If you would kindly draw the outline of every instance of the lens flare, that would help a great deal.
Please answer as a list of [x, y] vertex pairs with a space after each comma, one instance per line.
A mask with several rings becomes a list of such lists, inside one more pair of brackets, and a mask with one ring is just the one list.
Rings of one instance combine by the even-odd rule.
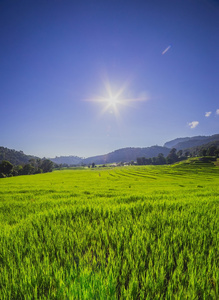
[[101, 115], [107, 112], [112, 113], [118, 118], [120, 114], [119, 111], [121, 110], [121, 106], [132, 106], [132, 104], [138, 101], [144, 101], [148, 100], [148, 97], [146, 92], [141, 92], [139, 97], [133, 98], [122, 97], [127, 92], [128, 88], [128, 84], [127, 82], [125, 83], [115, 92], [112, 87], [108, 79], [104, 81], [105, 92], [105, 96], [100, 97], [100, 96], [91, 99], [87, 99], [87, 101], [90, 101], [97, 102], [105, 104], [101, 112]]

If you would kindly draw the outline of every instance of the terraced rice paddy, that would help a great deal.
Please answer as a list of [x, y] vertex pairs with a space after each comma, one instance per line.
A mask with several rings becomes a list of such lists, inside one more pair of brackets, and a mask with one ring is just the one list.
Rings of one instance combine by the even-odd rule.
[[218, 299], [218, 236], [219, 168], [210, 164], [205, 164], [195, 161], [171, 166], [136, 166], [117, 168], [103, 168], [55, 171], [51, 173], [0, 179], [0, 299]]

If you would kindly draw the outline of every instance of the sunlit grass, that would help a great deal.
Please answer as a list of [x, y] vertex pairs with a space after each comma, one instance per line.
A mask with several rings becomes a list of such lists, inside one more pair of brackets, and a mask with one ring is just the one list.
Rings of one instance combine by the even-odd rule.
[[218, 211], [219, 189], [218, 167], [198, 162], [182, 163], [171, 166], [149, 166], [131, 167], [56, 171], [51, 173], [0, 179], [0, 299], [176, 299], [218, 299]]

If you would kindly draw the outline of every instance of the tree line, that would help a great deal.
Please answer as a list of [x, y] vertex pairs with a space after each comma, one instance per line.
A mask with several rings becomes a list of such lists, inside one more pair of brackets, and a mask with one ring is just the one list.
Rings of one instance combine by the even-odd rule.
[[4, 147], [0, 147], [0, 162], [4, 161], [8, 161], [14, 165], [21, 165], [28, 164], [30, 159], [32, 159], [32, 158], [36, 159], [39, 158], [31, 155], [27, 155], [22, 152], [24, 151], [17, 151], [13, 149], [9, 149]]
[[186, 151], [180, 150], [179, 149], [178, 153], [176, 148], [172, 148], [166, 158], [162, 153], [158, 154], [158, 156], [150, 158], [140, 157], [137, 158], [137, 165], [159, 165], [170, 164], [187, 159], [189, 157], [201, 156], [203, 157], [210, 156], [214, 156], [215, 158], [219, 157], [219, 148], [215, 145], [211, 145], [213, 146], [202, 148], [200, 147], [198, 150], [194, 151], [184, 150]]
[[52, 171], [54, 166], [53, 162], [47, 159], [42, 159], [36, 158], [38, 159], [31, 158], [28, 163], [21, 165], [13, 165], [11, 162], [4, 160], [0, 163], [0, 178], [16, 176], [23, 175], [27, 175], [43, 173], [51, 172]]
[[[168, 157], [164, 157], [163, 153], [158, 154], [158, 156], [150, 158], [140, 157], [137, 158], [137, 165], [158, 165], [171, 164], [183, 160], [187, 159], [189, 157], [201, 156], [204, 157], [215, 157], [215, 158], [219, 157], [219, 145], [215, 144], [216, 145], [211, 145], [207, 147], [198, 147], [190, 151], [188, 150], [180, 150], [177, 152], [176, 148], [172, 148], [167, 156]], [[28, 163], [16, 165], [6, 160], [2, 160], [0, 164], [0, 178], [15, 176], [23, 175], [27, 175], [51, 172], [55, 168], [60, 168], [65, 166], [61, 165], [54, 164], [51, 160], [43, 158], [44, 159], [36, 158], [32, 158], [28, 160]], [[93, 163], [90, 167], [94, 168], [96, 163]], [[134, 164], [134, 161], [129, 164]], [[66, 167], [70, 167], [67, 164]]]

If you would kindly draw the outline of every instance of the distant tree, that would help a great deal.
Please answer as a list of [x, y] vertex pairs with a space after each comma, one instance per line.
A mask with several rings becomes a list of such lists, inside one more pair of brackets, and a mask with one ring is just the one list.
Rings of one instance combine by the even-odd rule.
[[152, 158], [148, 158], [147, 160], [146, 158], [146, 163], [147, 165], [151, 165], [152, 163]]
[[184, 151], [180, 150], [176, 153], [178, 157], [179, 158], [182, 156], [183, 152]]
[[186, 151], [185, 154], [186, 157], [189, 157], [190, 155], [190, 151]]
[[23, 166], [21, 165], [16, 165], [18, 166], [14, 166], [13, 169], [12, 173], [14, 177], [15, 176], [22, 175], [23, 173]]
[[145, 157], [142, 157], [142, 165], [146, 165], [147, 161]]
[[38, 174], [43, 173], [43, 172], [42, 168], [38, 167], [38, 168], [34, 170], [34, 174]]
[[41, 164], [40, 169], [42, 169], [43, 173], [50, 172], [53, 170], [53, 162], [47, 159], [44, 159]]
[[217, 147], [216, 146], [212, 146], [208, 148], [207, 151], [207, 156], [214, 156], [215, 154], [216, 149], [217, 151]]
[[32, 158], [28, 160], [30, 161], [29, 162], [33, 167], [37, 167], [38, 165], [37, 161], [35, 160], [37, 159]]
[[34, 174], [35, 169], [34, 168], [31, 164], [25, 164], [23, 168], [22, 173], [24, 175], [29, 175]]
[[170, 164], [174, 163], [178, 161], [178, 157], [176, 153], [177, 149], [176, 151], [176, 148], [172, 148], [170, 151], [170, 153], [168, 155], [166, 160], [168, 164]]
[[138, 157], [137, 158], [137, 165], [150, 165], [154, 162], [152, 162], [153, 159], [152, 158]]
[[146, 163], [146, 158], [144, 157], [138, 157], [137, 160], [137, 164], [140, 165], [145, 165]]
[[95, 163], [93, 161], [92, 166], [93, 169], [95, 167]]
[[216, 149], [214, 153], [217, 158], [219, 157], [219, 149]]
[[207, 150], [203, 148], [202, 147], [199, 151], [199, 156], [206, 156], [207, 152]]
[[13, 165], [8, 161], [3, 160], [1, 164], [0, 165], [0, 173], [2, 173], [6, 175], [7, 177], [10, 173], [11, 174], [13, 167]]
[[137, 157], [136, 161], [137, 159], [137, 165], [142, 165], [142, 158], [141, 157]]
[[157, 159], [157, 163], [160, 165], [166, 164], [166, 160], [163, 154], [164, 153], [159, 153]]
[[158, 164], [158, 160], [157, 157], [152, 157], [152, 163], [153, 165], [157, 165]]

